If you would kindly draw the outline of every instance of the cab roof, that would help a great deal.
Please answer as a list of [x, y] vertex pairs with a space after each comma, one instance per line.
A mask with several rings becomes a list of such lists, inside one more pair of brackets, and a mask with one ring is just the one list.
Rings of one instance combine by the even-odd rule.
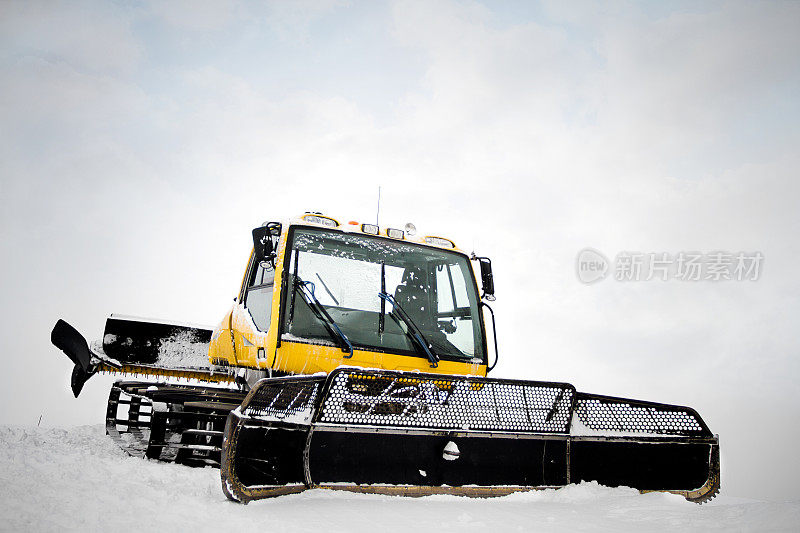
[[386, 237], [394, 240], [411, 242], [438, 248], [457, 251], [463, 253], [450, 238], [427, 234], [412, 235], [405, 229], [386, 227], [380, 227], [376, 224], [366, 223], [350, 220], [346, 222], [328, 215], [317, 212], [306, 212], [289, 220], [289, 225], [304, 225], [324, 227], [350, 233], [356, 233]]

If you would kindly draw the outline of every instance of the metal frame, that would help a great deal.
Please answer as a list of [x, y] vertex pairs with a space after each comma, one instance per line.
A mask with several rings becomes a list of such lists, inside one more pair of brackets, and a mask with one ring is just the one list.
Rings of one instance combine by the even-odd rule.
[[[574, 481], [572, 460], [573, 444], [588, 445], [664, 445], [686, 450], [701, 450], [708, 446], [708, 478], [701, 486], [676, 489], [667, 487], [664, 491], [679, 494], [690, 500], [701, 503], [713, 497], [719, 491], [719, 442], [694, 410], [685, 407], [575, 392], [570, 384], [546, 382], [523, 382], [511, 380], [460, 377], [346, 368], [340, 368], [326, 376], [306, 376], [261, 380], [250, 392], [240, 408], [230, 413], [226, 426], [222, 452], [221, 471], [223, 491], [231, 499], [241, 502], [299, 492], [312, 488], [318, 488], [356, 492], [416, 496], [432, 494], [455, 494], [474, 497], [500, 496], [515, 492], [557, 487], [562, 485], [500, 485], [492, 486], [480, 485], [446, 486], [434, 485], [333, 483], [315, 480], [311, 465], [312, 445], [315, 435], [334, 434], [370, 435], [435, 437], [452, 439], [479, 438], [562, 442], [565, 448], [566, 484]], [[693, 434], [666, 434], [662, 436], [636, 435], [634, 430], [630, 435], [570, 435], [569, 423], [560, 431], [517, 430], [513, 431], [460, 429], [372, 424], [337, 423], [324, 421], [325, 407], [336, 385], [337, 375], [358, 376], [370, 375], [384, 379], [393, 377], [421, 381], [431, 380], [466, 382], [484, 387], [493, 384], [507, 384], [517, 386], [546, 386], [573, 391], [568, 405], [571, 416], [581, 401], [600, 400], [610, 403], [685, 413], [694, 415], [703, 429]], [[241, 431], [284, 429], [305, 432], [304, 443], [297, 451], [302, 461], [303, 479], [284, 485], [245, 485], [238, 477], [237, 456]], [[317, 395], [307, 407], [313, 410], [313, 415], [308, 423], [286, 423], [272, 417], [248, 414], [250, 405], [264, 387], [282, 386], [315, 383]], [[581, 461], [586, 461], [585, 452]]]

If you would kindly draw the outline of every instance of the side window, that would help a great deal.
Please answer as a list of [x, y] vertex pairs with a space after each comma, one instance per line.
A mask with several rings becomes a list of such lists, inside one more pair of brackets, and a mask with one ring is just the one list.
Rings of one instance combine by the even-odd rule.
[[274, 283], [274, 269], [271, 264], [265, 262], [260, 263], [256, 263], [252, 266], [245, 294], [244, 304], [258, 329], [265, 332], [268, 330], [271, 318], [273, 285]]
[[473, 356], [477, 353], [475, 347], [480, 345], [480, 340], [473, 325], [473, 310], [468, 297], [467, 288], [467, 281], [459, 264], [442, 264], [436, 270], [436, 285], [438, 320], [437, 325], [439, 330], [451, 344], [458, 348], [464, 355]]
[[449, 271], [449, 265], [441, 265], [436, 269], [437, 295], [437, 309], [439, 313], [449, 312], [454, 310], [456, 306], [454, 301], [454, 290], [450, 290], [452, 286], [450, 282]]
[[470, 306], [467, 294], [467, 283], [459, 266], [455, 264], [444, 264], [439, 266], [436, 270], [438, 309], [438, 313], [452, 313], [459, 309], [464, 309]]

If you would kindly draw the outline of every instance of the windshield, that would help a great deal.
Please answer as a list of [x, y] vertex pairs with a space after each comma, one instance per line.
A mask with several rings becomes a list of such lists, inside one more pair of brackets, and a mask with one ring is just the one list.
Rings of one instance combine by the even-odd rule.
[[466, 360], [477, 358], [484, 360], [483, 335], [478, 312], [478, 299], [468, 258], [458, 253], [380, 238], [307, 228], [294, 228], [287, 251], [289, 255], [287, 294], [283, 328], [285, 340], [304, 340], [336, 344], [324, 322], [318, 318], [297, 289], [297, 278], [302, 281], [354, 346], [397, 353], [409, 353], [425, 357], [407, 333], [408, 328], [393, 307], [379, 296], [383, 283], [387, 294], [391, 295], [420, 331], [437, 355], [449, 359]]

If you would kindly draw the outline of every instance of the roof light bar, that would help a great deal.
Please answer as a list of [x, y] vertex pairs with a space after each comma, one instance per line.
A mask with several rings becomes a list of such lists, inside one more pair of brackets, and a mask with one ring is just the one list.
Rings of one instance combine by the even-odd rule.
[[339, 223], [335, 220], [324, 216], [320, 216], [315, 214], [307, 214], [302, 217], [304, 221], [322, 225], [329, 227], [338, 227]]
[[440, 237], [432, 236], [426, 236], [424, 240], [427, 244], [443, 247], [450, 248], [455, 248], [455, 244], [448, 239]]
[[362, 224], [361, 228], [362, 232], [374, 235], [378, 235], [379, 233], [379, 227], [378, 225], [368, 224]]
[[403, 239], [404, 237], [404, 232], [405, 231], [397, 229], [389, 228], [387, 230], [387, 236], [391, 238], [399, 239]]

